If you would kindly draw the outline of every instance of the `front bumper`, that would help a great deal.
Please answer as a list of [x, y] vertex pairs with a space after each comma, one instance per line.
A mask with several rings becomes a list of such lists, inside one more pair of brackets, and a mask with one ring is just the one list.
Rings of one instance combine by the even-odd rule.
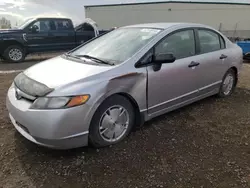
[[20, 133], [27, 139], [39, 145], [51, 148], [60, 149], [68, 149], [80, 147], [88, 145], [88, 133], [89, 125], [83, 122], [90, 122], [87, 115], [90, 109], [88, 105], [84, 105], [77, 107], [67, 109], [49, 110], [36, 110], [30, 109], [32, 102], [25, 99], [17, 100], [15, 94], [15, 88], [11, 87], [8, 91], [6, 101], [6, 105], [9, 112], [10, 120], [17, 130]]

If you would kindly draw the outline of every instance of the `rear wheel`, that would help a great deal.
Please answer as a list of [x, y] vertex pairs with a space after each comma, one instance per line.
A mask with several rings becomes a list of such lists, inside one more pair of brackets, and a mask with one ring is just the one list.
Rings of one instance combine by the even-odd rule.
[[245, 60], [249, 61], [250, 59], [250, 52], [249, 52], [245, 54], [244, 53], [243, 60]]
[[236, 77], [236, 73], [233, 69], [229, 69], [225, 75], [222, 82], [219, 93], [219, 97], [225, 97], [230, 96], [233, 92], [236, 86], [236, 81], [237, 83]]
[[25, 58], [25, 51], [21, 46], [17, 45], [11, 45], [13, 46], [9, 46], [4, 52], [3, 56], [6, 61], [15, 63], [22, 62]]
[[94, 115], [90, 127], [89, 132], [89, 136], [90, 142], [93, 146], [98, 147], [102, 147], [115, 144], [123, 140], [130, 132], [135, 122], [135, 115], [133, 107], [129, 100], [122, 96], [118, 95], [114, 95], [106, 100], [98, 109]]

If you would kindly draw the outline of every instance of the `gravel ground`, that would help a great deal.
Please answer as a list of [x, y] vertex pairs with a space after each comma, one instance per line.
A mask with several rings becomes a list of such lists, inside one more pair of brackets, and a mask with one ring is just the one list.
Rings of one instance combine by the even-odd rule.
[[126, 188], [168, 187], [183, 188], [195, 187], [204, 188], [233, 188], [250, 187], [250, 69], [250, 65], [245, 64], [237, 90], [231, 97], [224, 99], [219, 99], [214, 96], [155, 119], [145, 124], [142, 128], [131, 133], [128, 139], [115, 146], [97, 150], [89, 147], [65, 151], [56, 151], [36, 146], [25, 139], [16, 132], [8, 119], [5, 104], [6, 92], [15, 74], [0, 74], [0, 115], [0, 187], [8, 188], [25, 187], [77, 187], [109, 188], [113, 187]]

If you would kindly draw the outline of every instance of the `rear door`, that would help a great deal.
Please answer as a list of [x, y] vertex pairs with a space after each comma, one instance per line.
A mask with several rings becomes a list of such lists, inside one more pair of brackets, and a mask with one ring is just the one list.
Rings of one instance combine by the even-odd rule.
[[70, 19], [56, 19], [52, 22], [54, 22], [54, 29], [49, 31], [49, 36], [52, 40], [53, 38], [53, 44], [54, 50], [69, 50], [74, 48], [75, 46], [75, 33], [73, 25]]
[[199, 84], [199, 94], [203, 95], [207, 93], [208, 92], [212, 92], [219, 88], [221, 84], [223, 76], [226, 72], [228, 68], [228, 60], [230, 55], [230, 51], [226, 49], [225, 41], [224, 40], [222, 36], [218, 33], [212, 30], [204, 28], [200, 28], [196, 30], [197, 41], [198, 41], [200, 51], [198, 56], [197, 57], [197, 61], [201, 64], [196, 68], [199, 72], [199, 79], [196, 80]]

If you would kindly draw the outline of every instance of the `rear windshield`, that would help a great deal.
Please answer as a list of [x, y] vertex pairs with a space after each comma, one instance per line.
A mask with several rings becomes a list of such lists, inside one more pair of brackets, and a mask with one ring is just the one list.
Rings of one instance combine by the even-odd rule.
[[78, 56], [88, 55], [102, 60], [109, 61], [115, 64], [119, 64], [119, 63], [123, 62], [131, 57], [150, 41], [154, 37], [161, 31], [160, 29], [144, 28], [121, 28], [110, 32], [90, 42], [78, 49], [72, 52], [71, 55]]

